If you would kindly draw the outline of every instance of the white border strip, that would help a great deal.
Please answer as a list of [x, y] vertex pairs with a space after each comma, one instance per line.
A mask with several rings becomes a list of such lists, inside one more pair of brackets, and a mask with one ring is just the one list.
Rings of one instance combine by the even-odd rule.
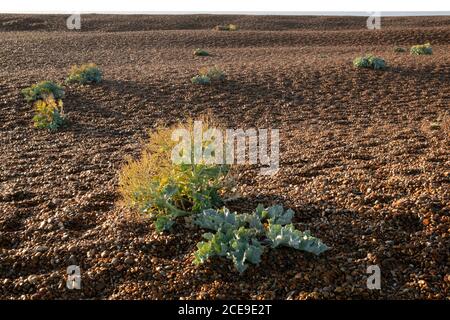
[[288, 12], [295, 12], [305, 14], [312, 12], [316, 13], [321, 12], [402, 12], [404, 16], [409, 12], [422, 12], [441, 11], [450, 11], [450, 1], [442, 0], [379, 0], [375, 1], [367, 0], [296, 0], [175, 0], [68, 0], [0, 0], [0, 13], [122, 13], [134, 14], [141, 13], [149, 14], [178, 13], [235, 13], [258, 14], [284, 14]]

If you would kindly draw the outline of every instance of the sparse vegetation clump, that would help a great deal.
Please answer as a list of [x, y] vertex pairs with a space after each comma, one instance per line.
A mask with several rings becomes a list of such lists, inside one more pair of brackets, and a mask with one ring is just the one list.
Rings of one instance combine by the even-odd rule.
[[52, 92], [45, 97], [34, 102], [35, 112], [35, 116], [33, 117], [34, 127], [41, 129], [47, 129], [51, 131], [55, 131], [59, 129], [65, 122], [63, 109], [63, 103], [61, 99], [55, 99]]
[[237, 25], [232, 24], [229, 24], [225, 25], [219, 25], [214, 28], [214, 30], [221, 31], [235, 31], [239, 30], [239, 26]]
[[211, 79], [212, 82], [217, 81], [221, 82], [225, 80], [226, 75], [225, 74], [221, 69], [216, 66], [209, 68], [203, 68], [199, 70], [199, 75], [204, 76], [206, 76]]
[[206, 84], [210, 84], [214, 82], [222, 82], [225, 80], [226, 76], [224, 72], [219, 68], [216, 66], [209, 68], [201, 68], [198, 73], [198, 75], [194, 76], [191, 80], [192, 83], [205, 85]]
[[41, 129], [47, 129], [51, 131], [55, 131], [61, 127], [65, 123], [63, 108], [63, 103], [62, 99], [65, 93], [63, 88], [59, 85], [50, 81], [43, 81], [22, 90], [22, 94], [27, 102], [33, 104], [35, 111], [35, 116], [33, 117], [34, 127]]
[[430, 43], [425, 43], [427, 44], [420, 45], [416, 45], [411, 47], [410, 52], [413, 55], [431, 55], [433, 52]]
[[386, 69], [387, 66], [385, 61], [381, 58], [371, 55], [367, 55], [363, 57], [358, 57], [353, 61], [353, 65], [358, 68], [368, 68], [376, 70], [382, 70]]
[[93, 63], [88, 63], [90, 64], [86, 64], [79, 66], [72, 66], [72, 67], [66, 80], [67, 83], [92, 84], [100, 83], [102, 79], [102, 74], [99, 68]]
[[[267, 248], [286, 246], [316, 254], [326, 251], [328, 247], [320, 240], [310, 235], [308, 231], [304, 232], [295, 229], [291, 221], [295, 213], [291, 210], [284, 210], [280, 204], [266, 209], [260, 204], [253, 213], [231, 213], [223, 204], [224, 190], [228, 187], [230, 166], [225, 165], [198, 163], [194, 164], [194, 148], [187, 156], [191, 163], [176, 163], [172, 161], [173, 152], [179, 152], [175, 147], [179, 142], [172, 140], [174, 130], [181, 127], [174, 126], [169, 128], [162, 128], [152, 133], [139, 159], [129, 159], [127, 164], [122, 168], [119, 177], [119, 190], [122, 196], [123, 204], [132, 209], [151, 218], [157, 231], [170, 230], [177, 218], [183, 216], [190, 216], [185, 223], [193, 222], [201, 228], [210, 230], [202, 236], [207, 240], [197, 243], [198, 250], [194, 253], [194, 264], [201, 264], [215, 256], [222, 256], [232, 260], [236, 269], [241, 273], [245, 271], [249, 263], [258, 264], [261, 260], [261, 256]], [[190, 132], [191, 141], [194, 141], [192, 121], [182, 128]], [[207, 149], [211, 141], [202, 142], [202, 150]], [[203, 129], [214, 128], [207, 122]]]
[[195, 57], [196, 56], [208, 56], [210, 55], [209, 52], [208, 52], [205, 50], [198, 48], [196, 49], [195, 49], [193, 53]]
[[[172, 151], [177, 142], [172, 141], [171, 136], [176, 127], [162, 128], [151, 134], [149, 141], [145, 146], [139, 159], [128, 159], [128, 163], [122, 168], [119, 177], [119, 190], [122, 196], [123, 204], [131, 209], [148, 216], [154, 220], [156, 229], [161, 231], [170, 229], [177, 217], [198, 213], [205, 209], [218, 207], [223, 204], [220, 195], [223, 190], [229, 166], [221, 165], [195, 164], [191, 155], [191, 164], [177, 164], [172, 161]], [[190, 124], [188, 130], [192, 129]]]
[[267, 247], [274, 248], [285, 246], [312, 253], [317, 255], [329, 249], [321, 240], [310, 235], [309, 231], [303, 232], [296, 229], [292, 223], [294, 212], [289, 209], [285, 211], [281, 205], [276, 205], [266, 209], [260, 204], [254, 212], [242, 214], [232, 213], [226, 207], [220, 210], [208, 209], [197, 215], [195, 223], [202, 228], [214, 231], [206, 233], [202, 237], [207, 240], [197, 243], [198, 250], [194, 254], [194, 264], [200, 264], [215, 256], [222, 256], [232, 260], [236, 269], [241, 273], [247, 269], [247, 263], [258, 264], [261, 260], [261, 256]]
[[211, 79], [208, 77], [204, 75], [197, 75], [190, 79], [193, 84], [205, 85], [207, 85], [211, 84]]
[[65, 93], [63, 88], [59, 85], [51, 81], [43, 81], [22, 90], [21, 92], [24, 97], [26, 101], [30, 103], [39, 100], [45, 99], [51, 95], [53, 98], [58, 100], [63, 98]]

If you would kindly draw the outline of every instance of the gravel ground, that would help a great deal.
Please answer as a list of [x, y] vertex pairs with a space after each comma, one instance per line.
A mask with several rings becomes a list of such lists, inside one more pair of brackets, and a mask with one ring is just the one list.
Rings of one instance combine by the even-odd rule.
[[[450, 130], [450, 17], [383, 18], [381, 30], [367, 31], [365, 18], [321, 17], [167, 16], [82, 16], [82, 31], [65, 31], [65, 16], [15, 16], [1, 15], [0, 20], [0, 268], [0, 299], [232, 299], [449, 299], [450, 273], [450, 188], [449, 134]], [[267, 252], [259, 266], [252, 266], [240, 277], [226, 259], [216, 259], [199, 267], [191, 265], [196, 244], [203, 231], [178, 224], [172, 234], [157, 234], [147, 219], [132, 219], [118, 206], [117, 173], [127, 155], [138, 155], [147, 130], [210, 112], [227, 127], [281, 128], [281, 169], [275, 176], [261, 176], [257, 167], [239, 167], [237, 181], [241, 196], [229, 205], [240, 212], [262, 204], [282, 203], [296, 211], [295, 225], [302, 230], [308, 229], [333, 249], [318, 257], [286, 248]], [[104, 72], [104, 83], [94, 87], [68, 86], [64, 109], [70, 122], [66, 128], [54, 134], [32, 128], [33, 108], [22, 101], [19, 90], [41, 79], [63, 81], [71, 64], [96, 62]], [[189, 81], [199, 67], [216, 64], [226, 71], [229, 79], [223, 84], [210, 87], [193, 86]], [[391, 67], [385, 71], [355, 70], [350, 62], [357, 56], [369, 52], [382, 56]], [[431, 41], [435, 53], [431, 56], [411, 56], [407, 53], [394, 53], [393, 48]], [[82, 273], [82, 290], [68, 290], [65, 285], [67, 265], [79, 265]], [[366, 289], [366, 267], [378, 263], [382, 274], [381, 290]], [[236, 23], [243, 28], [237, 32], [211, 31], [215, 24]], [[212, 52], [210, 57], [192, 57], [192, 50], [200, 47]], [[439, 130], [430, 130], [430, 123], [440, 122]]]

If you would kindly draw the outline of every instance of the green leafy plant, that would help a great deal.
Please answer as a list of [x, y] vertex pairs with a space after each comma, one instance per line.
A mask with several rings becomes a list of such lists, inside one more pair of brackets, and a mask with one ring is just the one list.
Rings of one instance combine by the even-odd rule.
[[194, 84], [204, 85], [208, 85], [211, 84], [211, 80], [208, 76], [202, 75], [198, 75], [191, 78], [191, 82]]
[[367, 55], [363, 57], [358, 57], [353, 61], [353, 65], [358, 68], [370, 68], [376, 70], [381, 70], [386, 69], [387, 66], [385, 61], [382, 58], [376, 57], [372, 55]]
[[[119, 191], [122, 196], [122, 201], [125, 206], [140, 213], [149, 215], [155, 222], [155, 227], [158, 231], [169, 230], [177, 217], [193, 214], [209, 208], [216, 208], [222, 205], [221, 194], [223, 192], [225, 179], [230, 167], [226, 165], [212, 165], [201, 163], [193, 163], [193, 153], [191, 153], [191, 164], [175, 164], [171, 158], [172, 151], [176, 144], [171, 138], [172, 132], [179, 127], [170, 128], [161, 128], [150, 135], [149, 141], [145, 146], [139, 159], [128, 159], [127, 163], [121, 170], [119, 177]], [[187, 129], [193, 134], [191, 122]], [[205, 122], [203, 125], [206, 131], [209, 126]]]
[[219, 68], [216, 66], [208, 68], [208, 67], [201, 68], [198, 73], [198, 75], [194, 76], [191, 80], [192, 83], [205, 85], [206, 84], [210, 84], [214, 82], [222, 82], [225, 80], [226, 76], [224, 72]]
[[202, 49], [198, 48], [194, 50], [193, 54], [196, 56], [208, 56], [210, 55], [209, 52], [206, 51]]
[[398, 53], [402, 53], [407, 51], [405, 48], [401, 47], [395, 47], [394, 50], [394, 52]]
[[427, 44], [412, 46], [410, 50], [410, 54], [415, 55], [431, 55], [433, 52], [430, 43], [425, 43]]
[[102, 74], [99, 68], [93, 63], [88, 63], [90, 64], [86, 64], [79, 66], [72, 66], [72, 67], [66, 80], [67, 83], [72, 83], [89, 84], [100, 83], [102, 79]]
[[21, 92], [27, 102], [33, 102], [47, 98], [50, 95], [52, 95], [54, 99], [62, 99], [65, 93], [63, 88], [57, 84], [53, 82], [49, 81], [43, 81], [22, 90]]
[[232, 260], [237, 270], [241, 273], [245, 271], [248, 266], [247, 262], [257, 265], [261, 260], [261, 256], [267, 247], [275, 248], [281, 246], [286, 246], [312, 253], [317, 255], [329, 249], [321, 240], [310, 235], [308, 231], [304, 232], [296, 230], [291, 221], [295, 213], [291, 209], [285, 210], [279, 205], [273, 206], [266, 209], [260, 204], [254, 212], [241, 214], [232, 213], [225, 207], [219, 210], [210, 209], [205, 210], [197, 215], [195, 223], [202, 228], [214, 231], [214, 233], [206, 232], [203, 236], [207, 241], [197, 243], [197, 250], [194, 255], [194, 264], [200, 264], [215, 256], [222, 256]]
[[221, 31], [235, 31], [239, 30], [239, 26], [232, 24], [228, 24], [226, 25], [219, 25], [214, 28], [214, 30]]
[[34, 103], [36, 113], [33, 119], [35, 127], [41, 129], [47, 129], [51, 131], [55, 131], [61, 127], [65, 123], [63, 108], [63, 103], [61, 99], [55, 100], [54, 96], [50, 92], [50, 94], [42, 99], [38, 100]]

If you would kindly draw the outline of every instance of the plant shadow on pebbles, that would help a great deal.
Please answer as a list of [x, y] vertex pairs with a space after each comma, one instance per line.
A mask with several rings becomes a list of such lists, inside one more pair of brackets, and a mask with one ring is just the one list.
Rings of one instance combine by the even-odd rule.
[[131, 80], [121, 80], [117, 79], [113, 80], [109, 79], [104, 79], [98, 86], [106, 93], [110, 93], [112, 92], [120, 94], [130, 95], [134, 95], [143, 98], [147, 94], [152, 93], [155, 88], [152, 88], [151, 84], [143, 83]]
[[418, 80], [419, 81], [425, 81], [430, 80], [442, 82], [442, 84], [447, 83], [450, 72], [445, 70], [436, 70], [435, 67], [429, 66], [417, 66], [413, 68], [406, 66], [391, 66], [384, 72], [396, 74], [400, 76]]
[[[294, 88], [290, 88], [286, 83], [274, 82], [276, 78], [268, 79], [264, 82], [260, 80], [251, 81], [244, 78], [238, 80], [230, 79], [225, 80], [224, 83], [216, 85], [212, 85], [208, 88], [215, 94], [222, 96], [226, 94], [230, 95], [231, 100], [233, 96], [238, 96], [242, 103], [252, 103], [256, 99], [259, 101], [275, 99], [280, 99], [293, 100], [299, 104], [302, 100], [300, 91], [294, 91]], [[246, 99], [242, 101], [244, 97]], [[271, 81], [274, 81], [272, 84]]]
[[256, 208], [258, 204], [262, 204], [267, 207], [281, 203], [283, 203], [284, 199], [281, 195], [263, 194], [259, 194], [254, 197], [240, 196], [235, 198], [225, 199], [225, 204], [227, 208], [231, 211], [235, 211], [239, 213], [250, 213]]

